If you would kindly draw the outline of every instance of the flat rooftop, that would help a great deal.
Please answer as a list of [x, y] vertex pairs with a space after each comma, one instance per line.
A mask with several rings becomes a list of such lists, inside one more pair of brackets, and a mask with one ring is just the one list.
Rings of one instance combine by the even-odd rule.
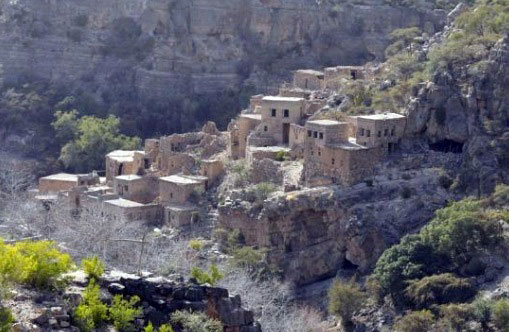
[[56, 173], [58, 174], [55, 174], [40, 178], [40, 179], [49, 180], [59, 181], [72, 182], [77, 182], [78, 180], [78, 174], [60, 173]]
[[245, 114], [240, 114], [240, 117], [247, 118], [255, 120], [257, 120], [261, 121], [261, 114], [257, 113], [243, 113]]
[[348, 142], [344, 142], [332, 144], [327, 144], [327, 146], [340, 149], [352, 151], [360, 150], [364, 150], [368, 149], [368, 148], [362, 145], [356, 143], [356, 139], [354, 138], [349, 138]]
[[303, 99], [305, 98], [296, 97], [292, 97], [274, 96], [266, 96], [262, 98], [263, 101], [280, 102], [297, 102], [305, 100]]
[[325, 74], [321, 71], [310, 69], [299, 69], [301, 70], [297, 70], [296, 73], [308, 74], [311, 75], [318, 76], [322, 76]]
[[127, 208], [142, 207], [146, 205], [140, 203], [128, 200], [121, 198], [119, 198], [117, 199], [105, 201], [105, 203], [116, 206], [124, 208]]
[[259, 147], [248, 146], [249, 150], [251, 151], [258, 152], [256, 151], [271, 152], [290, 152], [291, 150], [290, 148], [278, 146]]
[[196, 211], [197, 209], [197, 207], [193, 205], [187, 204], [170, 204], [164, 207], [166, 209], [177, 212], [185, 212]]
[[132, 150], [129, 151], [125, 150], [116, 150], [107, 154], [106, 157], [116, 160], [120, 162], [133, 162], [135, 153], [140, 153], [144, 155], [145, 153], [144, 151], [140, 151]]
[[342, 122], [334, 120], [324, 119], [320, 120], [311, 120], [306, 122], [306, 124], [316, 125], [323, 126], [336, 126], [344, 124], [348, 124], [346, 122]]
[[114, 178], [116, 179], [126, 181], [130, 181], [139, 180], [143, 178], [142, 176], [136, 175], [121, 175]]
[[169, 176], [160, 178], [161, 181], [173, 183], [179, 185], [198, 185], [202, 183], [207, 180], [207, 177], [197, 176], [174, 175]]
[[361, 115], [356, 117], [360, 119], [371, 120], [385, 120], [400, 119], [405, 118], [405, 116], [400, 114], [387, 112], [389, 113], [383, 113], [368, 115]]

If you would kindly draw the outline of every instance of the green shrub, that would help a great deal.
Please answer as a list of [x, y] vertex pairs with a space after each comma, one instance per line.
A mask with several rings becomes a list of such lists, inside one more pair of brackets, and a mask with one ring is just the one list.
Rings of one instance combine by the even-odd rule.
[[492, 320], [494, 325], [500, 330], [505, 332], [509, 330], [509, 299], [500, 299], [495, 302], [492, 307]]
[[117, 331], [129, 331], [133, 330], [133, 323], [136, 318], [140, 316], [142, 312], [141, 308], [135, 306], [141, 300], [136, 296], [132, 296], [128, 301], [124, 299], [122, 295], [116, 295], [113, 299], [112, 305], [109, 309], [109, 317]]
[[447, 273], [421, 278], [423, 279], [410, 281], [408, 286], [405, 291], [407, 297], [416, 308], [427, 308], [435, 304], [440, 304], [464, 302], [468, 300], [474, 296], [476, 292], [475, 288], [468, 279], [457, 278], [452, 274]]
[[223, 332], [223, 327], [220, 321], [210, 318], [203, 313], [192, 313], [188, 311], [177, 311], [171, 315], [171, 321], [173, 325], [177, 325], [182, 327], [185, 331], [192, 332]]
[[172, 327], [170, 327], [172, 326], [168, 324], [164, 324], [159, 327], [158, 332], [172, 332], [174, 331]]
[[[173, 332], [171, 325], [167, 324], [162, 324], [157, 331], [160, 332]], [[156, 331], [151, 322], [149, 322], [149, 324], [144, 328], [144, 332], [154, 332]]]
[[489, 249], [501, 242], [501, 230], [497, 220], [488, 211], [484, 211], [479, 201], [467, 199], [453, 204], [443, 209], [437, 210], [436, 217], [417, 234], [403, 237], [400, 243], [386, 250], [379, 259], [375, 268], [375, 276], [379, 280], [384, 294], [389, 293], [396, 299], [400, 298], [409, 281], [422, 278], [434, 274], [454, 271], [466, 264], [481, 251]]
[[224, 273], [220, 272], [217, 266], [213, 264], [209, 267], [209, 271], [204, 271], [201, 269], [197, 267], [193, 267], [191, 271], [191, 276], [196, 279], [196, 281], [200, 284], [206, 284], [215, 285], [216, 283], [224, 278]]
[[203, 241], [195, 239], [189, 241], [189, 248], [190, 248], [196, 251], [201, 251], [203, 249], [204, 245]]
[[98, 279], [104, 274], [105, 270], [105, 264], [102, 262], [100, 260], [97, 256], [93, 256], [95, 257], [84, 259], [83, 258], [81, 265], [83, 270], [87, 275], [90, 279]]
[[473, 317], [471, 305], [463, 304], [450, 304], [446, 305], [440, 306], [440, 318], [438, 324], [442, 331], [466, 331], [468, 321]]
[[91, 279], [87, 287], [83, 293], [83, 299], [74, 312], [74, 318], [77, 322], [81, 330], [86, 331], [91, 331], [101, 326], [103, 322], [105, 322], [108, 317], [108, 312], [107, 307], [100, 299], [100, 289], [99, 285], [96, 285], [94, 279]]
[[431, 327], [434, 321], [434, 317], [432, 313], [428, 310], [423, 310], [421, 311], [415, 311], [407, 314], [401, 318], [397, 320], [394, 326], [394, 330], [397, 332], [427, 332], [431, 330]]
[[3, 307], [0, 306], [0, 332], [10, 332], [12, 329], [12, 325], [15, 321], [14, 316], [13, 316], [11, 311], [9, 308]]
[[263, 251], [247, 246], [243, 247], [234, 249], [232, 253], [233, 257], [232, 257], [231, 261], [235, 266], [247, 269], [252, 271], [258, 269], [264, 262], [265, 255]]
[[260, 203], [267, 199], [269, 195], [275, 191], [276, 191], [276, 187], [273, 183], [267, 182], [263, 182], [258, 184], [255, 186], [255, 193], [257, 201], [258, 202]]
[[344, 282], [338, 279], [336, 279], [331, 286], [328, 293], [329, 304], [328, 305], [329, 313], [339, 316], [342, 320], [343, 325], [346, 326], [350, 324], [353, 314], [363, 306], [365, 298], [365, 294], [360, 289], [358, 285], [352, 280], [348, 282]]
[[472, 314], [476, 321], [480, 322], [484, 328], [485, 327], [486, 327], [489, 322], [491, 318], [492, 302], [486, 299], [484, 299], [480, 297], [478, 297], [473, 301], [471, 305], [472, 309]]
[[[10, 279], [37, 287], [44, 288], [54, 285], [55, 281], [64, 273], [69, 271], [73, 266], [70, 256], [61, 252], [56, 247], [56, 243], [49, 241], [37, 241], [35, 242], [19, 242], [13, 245], [5, 245], [4, 250], [0, 250], [0, 270], [5, 279]], [[10, 274], [17, 274], [9, 276], [5, 277]]]
[[275, 159], [277, 161], [283, 162], [284, 161], [287, 159], [287, 155], [284, 151], [280, 151], [278, 152], [277, 153]]
[[145, 332], [154, 332], [155, 330], [153, 326], [152, 322], [149, 322], [147, 326], [145, 326], [144, 331]]

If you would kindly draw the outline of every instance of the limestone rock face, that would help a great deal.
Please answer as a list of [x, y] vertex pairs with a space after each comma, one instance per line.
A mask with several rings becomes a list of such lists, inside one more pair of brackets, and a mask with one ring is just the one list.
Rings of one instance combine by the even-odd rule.
[[506, 111], [509, 107], [509, 96], [507, 88], [509, 83], [509, 40], [507, 37], [500, 40], [484, 60], [477, 64], [466, 66], [452, 66], [447, 70], [436, 72], [432, 80], [418, 92], [417, 97], [409, 102], [408, 111], [407, 135], [426, 140], [429, 144], [438, 143], [439, 148], [442, 143], [446, 145], [452, 143], [457, 145], [463, 153], [463, 166], [460, 172], [460, 185], [468, 192], [488, 193], [492, 191], [497, 180], [507, 179], [509, 170], [507, 149], [509, 136], [509, 115]]
[[[107, 85], [132, 87], [133, 91], [152, 97], [161, 97], [223, 91], [227, 88], [236, 88], [245, 81], [261, 89], [274, 86], [293, 69], [338, 64], [359, 64], [370, 60], [383, 58], [383, 52], [388, 42], [387, 36], [393, 29], [408, 26], [419, 26], [431, 34], [443, 27], [447, 14], [440, 10], [389, 7], [379, 0], [371, 0], [362, 5], [344, 4], [339, 9], [310, 0], [110, 0], [0, 0], [0, 66], [3, 70], [3, 83], [17, 82], [26, 77], [36, 77], [63, 83], [76, 82], [96, 96], [100, 96]], [[271, 63], [277, 63], [277, 70], [272, 70]]]
[[387, 165], [386, 169], [380, 171], [371, 184], [362, 183], [352, 187], [322, 187], [280, 194], [265, 201], [262, 208], [245, 200], [236, 199], [234, 193], [219, 208], [219, 222], [225, 229], [235, 229], [241, 232], [247, 245], [260, 247], [269, 249], [268, 260], [282, 269], [285, 278], [301, 285], [334, 276], [339, 269], [357, 268], [362, 272], [367, 272], [386, 248], [395, 243], [405, 234], [417, 229], [431, 219], [435, 210], [446, 205], [448, 201], [454, 199], [454, 194], [439, 185], [439, 173], [432, 167], [458, 165], [458, 156], [453, 154], [430, 153], [422, 155], [409, 156], [401, 165]]

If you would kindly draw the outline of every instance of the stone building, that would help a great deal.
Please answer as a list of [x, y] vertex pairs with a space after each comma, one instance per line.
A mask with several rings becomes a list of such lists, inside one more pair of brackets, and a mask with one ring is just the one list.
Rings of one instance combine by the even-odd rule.
[[113, 187], [114, 193], [125, 199], [144, 204], [150, 203], [156, 199], [159, 194], [158, 189], [157, 177], [153, 176], [125, 175], [115, 177]]
[[137, 221], [149, 222], [157, 225], [161, 221], [162, 215], [162, 207], [158, 204], [143, 204], [125, 199], [121, 198], [117, 199], [104, 201], [104, 205], [103, 212], [108, 216], [115, 220], [122, 220], [130, 222]]
[[83, 174], [77, 174], [60, 173], [42, 177], [39, 180], [38, 192], [42, 194], [57, 193], [63, 191], [67, 191], [79, 186], [86, 186], [95, 185], [99, 183], [100, 179], [97, 173]]
[[331, 184], [351, 185], [364, 179], [371, 176], [375, 165], [378, 161], [379, 154], [377, 149], [370, 149], [356, 143], [354, 138], [348, 138], [348, 123], [331, 120], [316, 120], [306, 122], [306, 135], [304, 157], [304, 172], [307, 186], [313, 186]]
[[382, 114], [365, 115], [353, 117], [353, 121], [351, 123], [355, 129], [355, 137], [358, 144], [365, 146], [369, 148], [379, 147], [389, 153], [397, 149], [400, 140], [404, 133], [406, 124], [406, 117], [402, 115], [394, 113], [380, 113]]
[[208, 189], [208, 178], [203, 176], [173, 175], [159, 178], [159, 188], [160, 200], [163, 205], [179, 204], [183, 204], [189, 201], [194, 192], [199, 194]]
[[305, 99], [294, 97], [271, 96], [267, 96], [262, 99], [261, 108], [261, 123], [259, 129], [260, 136], [272, 139], [273, 144], [265, 144], [268, 145], [288, 145], [290, 138], [290, 125], [293, 123], [300, 123], [304, 113]]
[[117, 150], [112, 152], [111, 152], [106, 155], [106, 181], [112, 181], [116, 176], [123, 175], [127, 175], [138, 174], [142, 172], [146, 168], [148, 168], [149, 164], [149, 160], [145, 156], [145, 151], [133, 151]]
[[205, 160], [201, 160], [201, 164], [200, 173], [201, 176], [207, 177], [209, 185], [214, 184], [219, 177], [224, 173], [224, 163], [219, 159], [203, 159]]
[[320, 90], [324, 88], [324, 73], [320, 71], [314, 70], [305, 69], [301, 70], [294, 71], [293, 80], [293, 87], [298, 88], [305, 90]]
[[262, 118], [262, 114], [249, 113], [245, 113], [239, 115], [236, 120], [233, 120], [230, 124], [228, 128], [229, 135], [228, 154], [231, 159], [245, 158], [245, 154], [248, 136], [256, 127], [260, 125]]

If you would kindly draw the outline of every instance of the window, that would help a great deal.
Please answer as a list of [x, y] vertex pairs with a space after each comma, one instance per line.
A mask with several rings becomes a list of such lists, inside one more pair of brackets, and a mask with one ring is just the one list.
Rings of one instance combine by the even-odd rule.
[[289, 111], [290, 110], [286, 109], [284, 111], [284, 117], [287, 118], [289, 117]]
[[333, 166], [335, 164], [335, 160], [336, 159], [332, 158], [331, 163]]
[[264, 131], [267, 132], [268, 130], [268, 126], [264, 126]]
[[277, 113], [276, 109], [272, 109], [271, 111], [271, 115], [272, 117], [276, 117], [276, 113]]
[[312, 148], [310, 151], [311, 156], [312, 155], [314, 155], [314, 152]]
[[321, 156], [321, 152], [319, 148], [318, 151], [318, 156]]
[[324, 138], [324, 134], [323, 133], [319, 133], [319, 139], [323, 139]]
[[394, 126], [391, 130], [391, 136], [394, 136], [395, 134], [395, 130]]
[[359, 134], [361, 135], [359, 136], [364, 136], [365, 131], [364, 128], [360, 128]]
[[173, 193], [170, 193], [170, 198], [173, 199]]
[[367, 130], [367, 132], [366, 136], [369, 137], [371, 136], [371, 131], [369, 130]]
[[384, 132], [384, 136], [388, 136], [388, 129], [385, 129]]
[[313, 137], [316, 138], [318, 137], [318, 132], [314, 131], [316, 132], [313, 132]]
[[124, 187], [124, 191], [127, 192], [128, 192], [128, 187], [126, 184]]
[[380, 137], [381, 137], [381, 131], [378, 131], [378, 132], [377, 136]]
[[312, 137], [312, 132], [313, 131], [309, 130], [308, 130], [307, 134], [308, 132], [308, 137]]

